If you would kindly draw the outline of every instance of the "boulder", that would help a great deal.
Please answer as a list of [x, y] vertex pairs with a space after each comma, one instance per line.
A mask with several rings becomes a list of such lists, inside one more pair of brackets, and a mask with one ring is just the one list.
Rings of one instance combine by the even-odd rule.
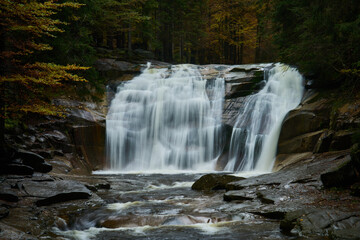
[[360, 176], [359, 174], [360, 170], [356, 164], [353, 160], [354, 159], [349, 159], [349, 160], [345, 162], [339, 166], [323, 174], [321, 174], [321, 180], [325, 188], [338, 187], [342, 188], [343, 187], [348, 187], [360, 180]]
[[42, 198], [36, 202], [36, 206], [43, 206], [72, 200], [83, 199], [87, 199], [91, 197], [91, 191], [87, 189], [84, 185], [78, 182], [69, 180], [62, 180], [60, 181], [40, 182], [30, 181], [22, 182], [24, 189], [30, 196], [40, 198]]
[[216, 174], [208, 174], [203, 176], [199, 179], [192, 185], [192, 189], [195, 190], [207, 191], [225, 189], [227, 184], [231, 182], [238, 181], [243, 179], [245, 178], [230, 175]]
[[313, 132], [301, 135], [286, 141], [280, 142], [279, 141], [277, 153], [280, 154], [290, 154], [295, 153], [312, 152], [318, 140], [323, 133], [323, 131], [316, 131], [318, 132]]
[[288, 114], [283, 123], [279, 138], [279, 144], [285, 141], [304, 134], [317, 131], [328, 124], [328, 121], [312, 112], [293, 110]]
[[336, 132], [333, 137], [333, 139], [330, 146], [330, 150], [335, 150], [335, 151], [348, 149], [351, 148], [352, 144], [352, 137], [354, 133], [354, 131], [344, 130], [342, 131]]
[[18, 156], [22, 159], [22, 163], [25, 165], [29, 166], [35, 170], [33, 171], [44, 173], [50, 172], [52, 170], [52, 166], [50, 164], [46, 163], [43, 157], [35, 153], [23, 150], [19, 150], [18, 152]]
[[15, 164], [8, 164], [1, 166], [0, 170], [0, 174], [13, 175], [31, 175], [34, 173], [34, 169], [32, 167], [25, 165], [19, 164], [13, 163]]

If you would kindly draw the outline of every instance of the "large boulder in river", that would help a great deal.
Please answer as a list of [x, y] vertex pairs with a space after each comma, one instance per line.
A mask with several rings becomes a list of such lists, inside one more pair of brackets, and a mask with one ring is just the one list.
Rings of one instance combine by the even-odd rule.
[[238, 181], [239, 181], [245, 178], [230, 175], [218, 174], [208, 174], [203, 176], [199, 179], [192, 185], [192, 189], [194, 190], [198, 190], [207, 191], [225, 189], [227, 184], [231, 182]]

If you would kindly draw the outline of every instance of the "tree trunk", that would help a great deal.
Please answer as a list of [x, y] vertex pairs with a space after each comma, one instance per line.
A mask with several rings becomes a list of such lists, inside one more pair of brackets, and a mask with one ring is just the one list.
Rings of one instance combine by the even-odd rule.
[[132, 35], [131, 28], [131, 24], [129, 23], [128, 38], [128, 53], [130, 57], [132, 54]]

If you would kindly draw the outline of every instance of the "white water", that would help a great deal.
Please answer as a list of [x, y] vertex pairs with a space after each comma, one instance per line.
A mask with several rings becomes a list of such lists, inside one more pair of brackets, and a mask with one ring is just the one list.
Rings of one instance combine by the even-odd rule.
[[222, 131], [221, 118], [224, 95], [224, 80], [219, 78], [212, 82], [208, 82], [202, 78], [196, 66], [190, 65], [182, 65], [174, 66], [170, 69], [150, 69], [149, 64], [147, 69], [139, 76], [121, 86], [111, 104], [106, 123], [107, 139], [107, 151], [111, 170], [126, 171], [151, 171], [195, 169], [204, 170], [204, 168], [211, 170], [222, 149]]
[[268, 73], [266, 86], [258, 93], [252, 96], [246, 104], [243, 112], [239, 114], [233, 130], [230, 147], [229, 161], [224, 170], [231, 171], [271, 171], [272, 169], [276, 153], [277, 144], [281, 128], [282, 122], [288, 112], [298, 106], [302, 98], [304, 89], [303, 84], [303, 78], [297, 70], [288, 66], [280, 64], [276, 64]]

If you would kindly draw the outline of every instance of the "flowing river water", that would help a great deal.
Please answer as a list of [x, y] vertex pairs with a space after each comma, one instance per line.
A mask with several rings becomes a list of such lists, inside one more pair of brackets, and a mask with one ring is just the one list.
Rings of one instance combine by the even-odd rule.
[[[161, 69], [151, 69], [149, 64], [141, 75], [120, 86], [117, 94], [111, 104], [107, 119], [107, 139], [109, 170], [97, 172], [93, 177], [103, 179], [110, 183], [111, 189], [96, 193], [106, 202], [105, 206], [80, 213], [75, 216], [68, 223], [57, 227], [57, 232], [70, 239], [286, 239], [291, 238], [280, 233], [278, 221], [266, 219], [256, 215], [242, 212], [243, 204], [222, 201], [224, 191], [202, 192], [191, 190], [191, 185], [206, 172], [214, 172], [215, 165], [225, 145], [225, 140], [223, 135], [222, 114], [224, 95], [224, 79], [219, 76], [213, 82], [207, 82], [194, 65], [182, 65]], [[282, 121], [287, 112], [299, 104], [303, 93], [302, 78], [297, 70], [278, 64], [267, 74], [266, 85], [259, 93], [252, 96], [239, 116], [233, 130], [229, 162], [225, 169], [231, 173], [241, 170], [253, 171], [255, 168], [267, 172], [271, 171], [272, 163], [275, 156], [276, 144]], [[259, 161], [266, 165], [259, 167]], [[255, 175], [260, 173], [250, 172]]]
[[243, 204], [222, 201], [224, 191], [208, 192], [208, 193], [191, 190], [191, 184], [204, 174], [188, 173], [160, 174], [134, 174], [97, 175], [93, 176], [108, 180], [112, 187], [111, 191], [101, 191], [96, 193], [109, 204], [105, 206], [83, 212], [72, 219], [69, 224], [60, 228], [57, 232], [65, 237], [71, 239], [154, 239], [245, 239], [291, 239], [291, 237], [283, 235], [280, 231], [278, 221], [266, 219], [256, 215], [242, 212]]

